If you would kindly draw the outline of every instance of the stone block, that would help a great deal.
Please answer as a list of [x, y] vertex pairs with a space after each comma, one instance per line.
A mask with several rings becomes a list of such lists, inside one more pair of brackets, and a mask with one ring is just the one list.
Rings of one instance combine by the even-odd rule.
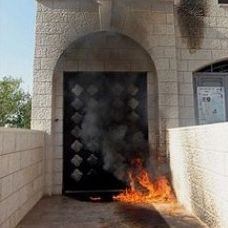
[[31, 165], [32, 157], [33, 153], [32, 155], [32, 151], [28, 150], [26, 151], [24, 151], [20, 153], [20, 161], [21, 165], [20, 163], [21, 169], [22, 169], [26, 167]]
[[63, 119], [63, 109], [61, 108], [57, 108], [55, 111], [55, 118], [59, 120], [57, 121], [62, 121]]
[[5, 176], [8, 175], [9, 171], [9, 159], [8, 155], [2, 155], [4, 156], [0, 156], [0, 178]]
[[33, 108], [33, 116], [31, 116], [35, 119], [40, 120], [51, 120], [52, 118], [52, 112], [51, 108]]
[[53, 188], [53, 194], [56, 195], [61, 195], [62, 193], [62, 185], [54, 185]]
[[160, 59], [156, 59], [155, 62], [155, 63], [157, 70], [169, 70], [170, 68], [169, 62], [169, 58], [158, 58]]
[[160, 104], [159, 113], [160, 117], [166, 119], [170, 119], [168, 118], [174, 119], [178, 118], [178, 110], [176, 106], [161, 106]]
[[51, 107], [52, 105], [52, 96], [50, 95], [37, 95], [33, 97], [33, 106], [38, 108], [42, 108]]
[[34, 96], [39, 95], [50, 95], [52, 92], [52, 88], [53, 86], [51, 82], [39, 81], [34, 81], [33, 86]]
[[106, 71], [131, 71], [131, 63], [128, 61], [106, 61], [104, 65], [105, 72]]
[[159, 94], [173, 94], [171, 95], [177, 94], [178, 90], [177, 89], [177, 83], [175, 82], [159, 82], [158, 88], [159, 90]]
[[218, 30], [219, 29], [214, 30], [216, 29], [210, 27], [206, 27], [205, 29], [204, 27], [204, 34], [206, 38], [214, 39], [218, 38], [219, 35]]
[[8, 205], [8, 201], [6, 200], [2, 200], [4, 201], [0, 201], [0, 224], [4, 224], [3, 223], [7, 218], [7, 213]]
[[13, 189], [15, 192], [19, 190], [25, 183], [23, 181], [22, 177], [22, 173], [23, 172], [19, 171], [12, 174]]
[[190, 107], [194, 108], [194, 98], [192, 94], [192, 96], [190, 95], [191, 96], [186, 95], [185, 97], [184, 95], [184, 104], [186, 107]]
[[12, 194], [14, 192], [12, 191], [16, 191], [13, 188], [13, 175], [9, 175], [1, 179], [1, 197], [0, 199], [2, 200], [6, 198]]
[[77, 72], [79, 67], [79, 63], [77, 61], [73, 60], [71, 60], [73, 61], [69, 60], [65, 62], [64, 65], [64, 70], [66, 71], [73, 72]]
[[167, 20], [167, 24], [169, 24], [173, 25], [174, 23], [174, 17], [173, 13], [168, 14], [170, 13], [166, 14]]
[[189, 50], [182, 49], [184, 50], [181, 51], [181, 55], [182, 59], [189, 60], [211, 60], [212, 58], [212, 54], [211, 50], [198, 50], [198, 51], [194, 53], [190, 53]]
[[192, 95], [193, 97], [193, 91], [194, 93], [193, 88], [193, 84], [187, 83], [181, 83], [179, 86], [179, 94], [182, 95]]
[[46, 12], [42, 13], [42, 22], [45, 23], [60, 23], [67, 22], [68, 20], [68, 14], [67, 12], [63, 12], [59, 11], [57, 12]]
[[54, 123], [55, 134], [56, 133], [63, 133], [63, 121], [62, 120], [58, 120], [58, 121]]
[[78, 68], [79, 66], [78, 70], [81, 71], [104, 71], [104, 62], [100, 61], [79, 61], [79, 65]]
[[3, 153], [3, 134], [4, 133], [0, 132], [0, 157]]
[[152, 21], [156, 21], [157, 24], [166, 24], [167, 22], [166, 14], [158, 12], [153, 12], [152, 17]]
[[[228, 55], [228, 50], [212, 50], [212, 58], [215, 60], [222, 58], [226, 58]], [[223, 41], [223, 46], [225, 44]]]
[[56, 107], [57, 108], [63, 108], [63, 96], [56, 96], [56, 101], [55, 99]]
[[53, 9], [53, 2], [48, 1], [44, 0], [46, 1], [41, 2], [38, 4], [37, 5], [37, 12], [41, 13], [45, 12], [50, 11]]
[[63, 177], [62, 172], [58, 173], [60, 172], [54, 174], [54, 184], [57, 185], [62, 185], [62, 175]]
[[55, 159], [54, 162], [54, 172], [62, 172], [63, 170], [63, 160], [61, 159]]
[[3, 135], [3, 154], [6, 154], [14, 152], [16, 148], [16, 137], [14, 133], [9, 131], [10, 132], [4, 132]]
[[175, 58], [170, 58], [169, 61], [169, 69], [172, 70], [176, 70], [177, 68], [177, 62]]
[[188, 71], [188, 61], [184, 60], [180, 60], [177, 62], [178, 70], [181, 71]]
[[174, 47], [175, 45], [175, 37], [172, 35], [163, 35], [161, 36], [161, 35], [159, 36], [155, 37], [157, 36], [151, 37], [156, 40], [157, 45], [163, 47]]
[[62, 159], [63, 157], [63, 147], [61, 146], [55, 146], [54, 151], [54, 158], [58, 159]]
[[16, 151], [22, 151], [28, 149], [30, 149], [29, 146], [30, 137], [29, 136], [31, 135], [25, 132], [24, 133], [23, 135], [21, 132], [17, 132], [16, 135]]
[[54, 58], [41, 58], [41, 64], [40, 68], [43, 70], [53, 70], [55, 67], [57, 60], [56, 62], [56, 58], [52, 57]]
[[178, 127], [179, 123], [179, 120], [178, 119], [174, 119], [168, 118], [170, 119], [161, 119], [160, 124], [160, 125], [162, 129], [166, 129]]
[[177, 80], [177, 75], [176, 71], [172, 70], [160, 70], [157, 72], [158, 76], [160, 82], [176, 82]]
[[196, 71], [205, 66], [209, 65], [211, 62], [212, 61], [204, 60], [189, 60], [188, 63], [188, 69], [185, 71], [189, 71], [192, 72]]
[[164, 49], [164, 55], [165, 57], [174, 58], [176, 57], [176, 49], [172, 47], [168, 47]]
[[8, 155], [8, 163], [9, 161], [8, 165], [9, 163], [8, 170], [9, 168], [9, 173], [12, 173], [18, 171], [20, 168], [20, 153], [18, 152], [16, 153], [12, 153]]
[[214, 48], [217, 49], [227, 49], [228, 47], [228, 42], [225, 38], [225, 40], [221, 40], [217, 41], [220, 43], [220, 48]]
[[33, 68], [35, 70], [40, 70], [41, 68], [41, 58], [38, 58], [38, 57], [34, 59], [34, 63]]
[[51, 70], [45, 70], [41, 69], [43, 70], [34, 70], [33, 74], [33, 78], [35, 82], [51, 82], [53, 74], [53, 71]]
[[193, 72], [183, 72], [183, 82], [186, 83], [191, 83], [192, 85], [193, 81]]
[[164, 25], [162, 24], [156, 24], [154, 25], [153, 34], [160, 35], [164, 35], [168, 34], [168, 27], [165, 23]]
[[56, 133], [54, 136], [54, 142], [55, 146], [62, 146], [63, 144], [63, 134], [61, 133]]
[[32, 129], [41, 130], [47, 132], [49, 132], [51, 129], [51, 120], [42, 120], [32, 119], [31, 129], [32, 127]]

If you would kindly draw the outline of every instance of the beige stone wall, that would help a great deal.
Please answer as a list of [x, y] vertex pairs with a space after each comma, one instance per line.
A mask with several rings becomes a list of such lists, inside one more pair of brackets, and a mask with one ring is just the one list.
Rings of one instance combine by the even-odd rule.
[[36, 131], [0, 128], [0, 227], [5, 228], [14, 228], [18, 223], [39, 200], [42, 197], [44, 188], [44, 133]]
[[[204, 36], [202, 40], [202, 44], [200, 49], [192, 53], [188, 50], [186, 38], [181, 35], [178, 23], [176, 10], [175, 13], [175, 21], [176, 47], [177, 65], [178, 83], [179, 105], [179, 122], [180, 126], [186, 126], [195, 125], [194, 99], [193, 88], [193, 73], [202, 68], [208, 65], [228, 58], [228, 7], [219, 5], [217, 0], [207, 0], [208, 8], [207, 15], [205, 19]], [[179, 0], [175, 3], [178, 5]]]
[[228, 194], [228, 170], [227, 166], [228, 162], [228, 123], [221, 123], [196, 127], [192, 127], [172, 129], [168, 131], [170, 162], [173, 185], [179, 201], [189, 210], [198, 216], [201, 220], [205, 222], [211, 227], [223, 228], [228, 226], [228, 202], [227, 198]]

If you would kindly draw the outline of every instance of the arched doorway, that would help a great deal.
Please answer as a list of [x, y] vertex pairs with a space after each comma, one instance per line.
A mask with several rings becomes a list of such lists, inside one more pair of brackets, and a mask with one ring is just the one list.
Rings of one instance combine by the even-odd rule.
[[[55, 73], [55, 99], [64, 103], [64, 107], [57, 103], [56, 109], [56, 113], [61, 112], [62, 120], [59, 131], [62, 132], [63, 143], [62, 147], [63, 155], [63, 193], [87, 191], [111, 191], [123, 188], [125, 185], [124, 181], [126, 173], [126, 168], [131, 165], [131, 158], [141, 157], [146, 163], [150, 156], [150, 152], [156, 149], [158, 125], [157, 106], [157, 84], [155, 68], [151, 59], [147, 52], [137, 43], [128, 37], [118, 33], [108, 32], [97, 32], [86, 36], [75, 42], [66, 49], [58, 62]], [[111, 148], [107, 148], [107, 144], [111, 144]], [[122, 114], [122, 120], [117, 123]], [[113, 96], [113, 88], [115, 91], [115, 96]], [[135, 130], [129, 131], [130, 128]], [[109, 126], [105, 125], [109, 122]]]
[[228, 120], [228, 61], [222, 61], [210, 65], [205, 67], [194, 73], [194, 87], [196, 114], [196, 119], [198, 124], [207, 124], [214, 123], [223, 122]]

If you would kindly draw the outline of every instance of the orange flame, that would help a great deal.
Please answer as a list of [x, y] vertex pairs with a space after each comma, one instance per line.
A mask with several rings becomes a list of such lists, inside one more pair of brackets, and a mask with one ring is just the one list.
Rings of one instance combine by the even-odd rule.
[[152, 180], [149, 176], [148, 172], [144, 169], [142, 165], [142, 161], [138, 159], [134, 160], [134, 164], [136, 167], [138, 175], [134, 175], [134, 172], [130, 171], [128, 174], [129, 179], [130, 183], [130, 187], [123, 192], [118, 195], [112, 198], [116, 201], [131, 203], [160, 203], [173, 202], [175, 201], [175, 197], [171, 187], [168, 180], [165, 176], [158, 177], [156, 180], [152, 181]]

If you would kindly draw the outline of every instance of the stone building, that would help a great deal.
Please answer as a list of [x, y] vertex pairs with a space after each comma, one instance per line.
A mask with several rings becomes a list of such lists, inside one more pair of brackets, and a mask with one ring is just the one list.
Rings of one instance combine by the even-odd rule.
[[[149, 170], [150, 176], [166, 172], [169, 176], [178, 201], [189, 211], [195, 214], [210, 227], [228, 227], [228, 165], [228, 124], [226, 123], [228, 115], [228, 15], [227, 0], [67, 0], [37, 0], [36, 42], [34, 64], [34, 80], [32, 114], [32, 130], [0, 128], [0, 227], [14, 228], [44, 195], [63, 194], [81, 192], [101, 192], [121, 190], [126, 187], [122, 180], [126, 177], [126, 169], [134, 167], [136, 158], [141, 158]], [[32, 224], [35, 216], [32, 211]], [[60, 219], [61, 227], [64, 222]]]
[[[134, 75], [145, 79], [146, 85], [141, 89], [146, 102], [144, 109], [147, 126], [150, 155], [150, 159], [167, 157], [166, 146], [166, 129], [170, 128], [195, 125], [199, 123], [207, 123], [227, 121], [227, 114], [228, 78], [226, 74], [227, 70], [228, 44], [228, 8], [216, 0], [208, 0], [205, 8], [206, 14], [200, 19], [199, 28], [199, 37], [197, 47], [191, 46], [190, 38], [183, 27], [183, 19], [178, 12], [179, 0], [41, 0], [37, 0], [36, 47], [35, 46], [32, 122], [32, 129], [46, 131], [45, 184], [46, 194], [62, 194], [63, 186], [63, 161], [68, 149], [64, 146], [69, 137], [63, 134], [66, 125], [76, 124], [67, 120], [72, 119], [66, 107], [72, 101], [68, 101], [69, 95], [75, 88], [74, 98], [80, 95], [83, 90], [88, 90], [86, 82], [84, 88], [75, 82], [74, 87], [67, 87], [69, 78], [87, 78], [93, 75], [110, 78], [114, 75], [125, 76]], [[99, 87], [95, 86], [90, 90], [93, 95]], [[137, 106], [140, 100], [136, 100], [131, 104]], [[76, 172], [76, 178], [80, 178], [80, 174]], [[212, 104], [205, 104], [206, 100], [210, 103], [212, 98]], [[115, 86], [111, 83], [110, 90]], [[210, 118], [204, 117], [205, 112]]]

